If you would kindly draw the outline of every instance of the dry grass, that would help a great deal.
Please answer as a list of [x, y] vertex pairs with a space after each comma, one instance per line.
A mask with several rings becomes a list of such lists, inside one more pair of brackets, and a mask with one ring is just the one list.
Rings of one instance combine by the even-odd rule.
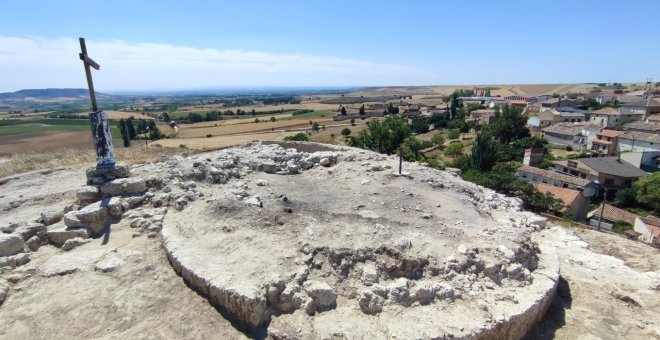
[[[62, 148], [45, 153], [33, 152], [27, 152], [14, 155], [8, 160], [0, 163], [0, 178], [29, 171], [49, 169], [86, 163], [92, 166], [96, 161], [96, 156], [93, 150], [86, 150], [66, 148]], [[178, 148], [156, 147], [134, 147], [128, 148], [116, 149], [116, 158], [122, 162], [131, 164], [142, 163], [155, 160], [164, 155], [169, 156], [188, 151]]]

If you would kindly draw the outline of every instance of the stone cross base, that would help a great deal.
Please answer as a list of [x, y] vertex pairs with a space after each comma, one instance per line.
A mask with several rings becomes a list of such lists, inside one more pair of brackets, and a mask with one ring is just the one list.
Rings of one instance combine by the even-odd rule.
[[96, 166], [88, 168], [86, 172], [87, 182], [88, 185], [100, 185], [118, 178], [126, 178], [130, 176], [129, 167], [126, 163], [117, 163], [112, 166]]

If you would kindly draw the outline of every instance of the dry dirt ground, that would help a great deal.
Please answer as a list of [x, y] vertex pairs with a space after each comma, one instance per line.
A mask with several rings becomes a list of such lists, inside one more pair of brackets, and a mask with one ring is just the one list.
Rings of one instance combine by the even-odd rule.
[[[7, 298], [0, 307], [0, 339], [76, 339], [87, 338], [110, 339], [239, 339], [247, 337], [239, 331], [202, 297], [189, 288], [173, 270], [162, 248], [160, 238], [132, 237], [133, 231], [125, 220], [112, 226], [107, 238], [98, 238], [69, 252], [47, 245], [30, 254], [30, 262], [15, 269], [0, 268], [0, 277], [12, 283]], [[556, 296], [548, 314], [530, 335], [529, 339], [660, 339], [660, 297], [660, 254], [658, 249], [614, 235], [587, 230], [573, 230], [560, 227], [550, 227], [534, 234], [541, 247], [556, 250], [560, 261], [562, 279]], [[26, 173], [0, 182], [0, 228], [12, 222], [26, 223], [36, 219], [45, 208], [61, 209], [75, 200], [75, 191], [85, 182], [84, 167], [68, 167], [56, 170]], [[109, 259], [119, 264], [115, 271], [105, 273], [94, 269], [98, 263]], [[370, 189], [378, 191], [379, 182], [371, 180]], [[459, 218], [460, 212], [455, 210], [453, 218]]]

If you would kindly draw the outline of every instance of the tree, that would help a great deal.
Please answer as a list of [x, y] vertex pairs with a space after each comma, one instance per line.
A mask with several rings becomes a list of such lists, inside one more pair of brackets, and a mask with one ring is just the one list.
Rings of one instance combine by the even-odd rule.
[[460, 131], [456, 129], [452, 129], [447, 132], [449, 140], [453, 140], [458, 139], [460, 135]]
[[366, 122], [367, 128], [361, 131], [357, 136], [350, 138], [348, 142], [349, 146], [359, 147], [390, 155], [396, 152], [405, 139], [411, 135], [411, 129], [402, 116], [391, 116], [382, 121], [376, 120]]
[[437, 134], [432, 137], [431, 142], [435, 145], [439, 146], [439, 147], [443, 146], [445, 140], [443, 136], [441, 134]]
[[456, 91], [452, 94], [451, 98], [450, 115], [451, 120], [457, 116], [458, 110], [460, 106], [462, 103], [459, 101], [457, 92]]
[[346, 108], [343, 106], [342, 105], [340, 112], [342, 113], [340, 114], [345, 116], [347, 115]]
[[498, 159], [498, 147], [492, 139], [491, 136], [486, 133], [479, 133], [472, 148], [470, 158], [470, 165], [482, 172], [490, 171], [496, 163]]
[[635, 190], [635, 198], [637, 202], [648, 207], [653, 209], [656, 213], [660, 212], [660, 172], [656, 172], [651, 175], [639, 178], [633, 185], [633, 189]]
[[423, 155], [421, 151], [430, 146], [430, 142], [422, 142], [417, 139], [413, 137], [406, 138], [401, 146], [401, 151], [404, 159], [408, 161], [412, 161], [423, 160]]
[[120, 119], [118, 125], [122, 138], [124, 147], [129, 147], [130, 145], [130, 136], [128, 132], [128, 130], [127, 123], [125, 119]]
[[513, 140], [528, 137], [530, 136], [530, 132], [526, 125], [527, 125], [527, 119], [522, 114], [522, 108], [516, 106], [506, 105], [501, 113], [496, 112], [492, 122], [488, 126], [488, 128], [494, 137], [499, 140], [500, 143], [507, 144]]
[[366, 114], [364, 105], [363, 103], [359, 110], [359, 114], [361, 115], [365, 115]]
[[354, 126], [355, 126], [355, 120], [353, 117], [350, 121], [351, 125]]
[[414, 133], [418, 134], [425, 133], [429, 131], [429, 125], [428, 118], [422, 117], [414, 117], [413, 119], [412, 117], [412, 122], [411, 126]]
[[352, 131], [348, 128], [344, 128], [343, 130], [342, 128], [341, 134], [346, 138], [350, 135]]
[[277, 121], [276, 117], [272, 116], [270, 118], [271, 123], [272, 122], [276, 122]]
[[449, 144], [444, 153], [446, 156], [451, 157], [457, 157], [462, 155], [463, 153], [464, 147], [462, 143], [458, 142], [454, 142]]
[[319, 124], [316, 122], [314, 122], [312, 126], [312, 130], [316, 132], [318, 132], [320, 128]]
[[163, 112], [162, 117], [163, 117], [163, 121], [168, 122], [166, 123], [170, 123], [172, 120], [171, 116], [166, 112]]

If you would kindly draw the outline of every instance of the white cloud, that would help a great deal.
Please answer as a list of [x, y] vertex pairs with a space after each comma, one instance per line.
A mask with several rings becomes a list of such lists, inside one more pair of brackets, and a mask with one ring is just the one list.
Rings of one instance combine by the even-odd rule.
[[[94, 71], [95, 84], [98, 90], [178, 89], [223, 86], [330, 86], [353, 85], [403, 85], [417, 83], [428, 75], [420, 69], [406, 65], [388, 64], [368, 61], [299, 54], [280, 54], [257, 51], [206, 49], [151, 43], [131, 43], [117, 40], [109, 41], [86, 40], [89, 56], [101, 65], [101, 71]], [[77, 39], [69, 38], [48, 39], [39, 37], [16, 37], [0, 36], [0, 91], [11, 91], [24, 88], [67, 87], [86, 87], [82, 63], [78, 58], [79, 44]]]

